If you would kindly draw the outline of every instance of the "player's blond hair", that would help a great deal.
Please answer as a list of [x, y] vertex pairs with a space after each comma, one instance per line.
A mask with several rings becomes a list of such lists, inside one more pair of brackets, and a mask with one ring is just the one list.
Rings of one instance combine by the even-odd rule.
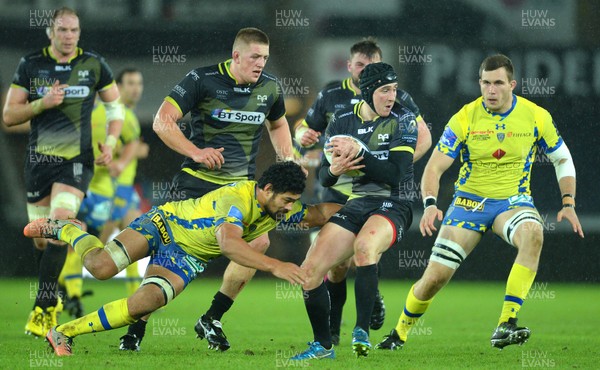
[[63, 7], [58, 9], [54, 10], [52, 18], [50, 24], [50, 26], [46, 28], [46, 34], [50, 37], [50, 33], [54, 30], [54, 28], [57, 22], [56, 21], [57, 19], [64, 15], [72, 15], [78, 18], [79, 18], [78, 14], [77, 13], [74, 9], [66, 7]]
[[267, 35], [262, 31], [257, 28], [249, 27], [240, 29], [235, 38], [233, 45], [233, 50], [237, 50], [242, 44], [247, 45], [254, 43], [258, 44], [269, 45], [269, 39]]

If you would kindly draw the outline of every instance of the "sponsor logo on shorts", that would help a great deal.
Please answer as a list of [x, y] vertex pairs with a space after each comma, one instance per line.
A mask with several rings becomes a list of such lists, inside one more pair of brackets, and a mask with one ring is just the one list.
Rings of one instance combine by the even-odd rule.
[[161, 215], [157, 213], [151, 218], [152, 223], [156, 226], [159, 231], [159, 235], [162, 243], [165, 245], [167, 245], [171, 243], [171, 239], [168, 232], [165, 221], [164, 220]]
[[485, 205], [478, 201], [463, 197], [457, 197], [454, 203], [454, 206], [461, 207], [468, 211], [483, 211]]
[[384, 201], [382, 204], [382, 208], [392, 208], [393, 206], [392, 202], [390, 202]]
[[524, 194], [520, 194], [518, 195], [512, 196], [508, 198], [509, 205], [513, 205], [523, 203], [529, 203], [533, 205], [533, 199], [531, 196]]
[[260, 125], [264, 122], [265, 118], [265, 114], [261, 112], [257, 112], [241, 111], [226, 109], [216, 109], [212, 111], [211, 117], [219, 121], [239, 123], [256, 124]]
[[342, 214], [338, 213], [336, 213], [331, 217], [341, 218], [339, 219], [346, 220], [347, 216], [347, 215]]

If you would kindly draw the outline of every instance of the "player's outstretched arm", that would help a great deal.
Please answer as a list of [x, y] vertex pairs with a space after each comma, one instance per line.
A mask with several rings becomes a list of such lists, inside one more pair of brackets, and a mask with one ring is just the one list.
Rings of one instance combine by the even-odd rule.
[[286, 280], [293, 284], [303, 284], [306, 280], [305, 272], [298, 266], [292, 263], [287, 263], [267, 256], [252, 249], [247, 242], [242, 239], [242, 229], [234, 224], [223, 223], [218, 228], [216, 232], [217, 241], [223, 254], [231, 260], [243, 266], [260, 270], [272, 273], [276, 277]]
[[153, 129], [162, 141], [170, 148], [178, 153], [190, 158], [197, 163], [202, 163], [210, 169], [216, 168], [220, 168], [224, 162], [224, 158], [222, 154], [224, 148], [207, 148], [201, 149], [197, 147], [189, 140], [185, 136], [177, 124], [177, 123], [183, 116], [182, 112], [169, 101], [164, 100], [156, 115], [153, 124]]
[[432, 236], [437, 229], [434, 224], [436, 220], [441, 221], [443, 215], [442, 211], [437, 208], [436, 202], [439, 190], [439, 184], [441, 176], [452, 164], [454, 160], [453, 158], [444, 154], [438, 150], [434, 150], [424, 170], [421, 182], [421, 186], [422, 196], [424, 200], [428, 199], [433, 199], [433, 204], [425, 208], [423, 215], [420, 222], [420, 230], [423, 236]]

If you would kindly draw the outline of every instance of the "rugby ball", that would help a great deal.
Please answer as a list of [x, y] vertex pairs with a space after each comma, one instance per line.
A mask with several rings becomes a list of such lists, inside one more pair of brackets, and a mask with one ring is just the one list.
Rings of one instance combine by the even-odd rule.
[[[360, 140], [350, 135], [334, 135], [327, 139], [324, 146], [324, 155], [328, 163], [332, 163], [333, 152], [326, 150], [329, 148], [331, 140], [338, 138], [349, 138], [354, 140], [360, 145], [362, 149], [364, 149], [369, 153], [369, 148]], [[345, 173], [345, 175], [353, 177], [365, 175], [362, 171], [358, 170], [354, 170]]]

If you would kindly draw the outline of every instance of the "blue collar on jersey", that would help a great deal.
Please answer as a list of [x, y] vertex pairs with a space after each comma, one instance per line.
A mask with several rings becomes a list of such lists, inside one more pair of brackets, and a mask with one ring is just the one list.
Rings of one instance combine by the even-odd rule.
[[482, 98], [482, 105], [486, 112], [492, 115], [493, 116], [499, 116], [501, 117], [500, 121], [501, 121], [507, 117], [514, 109], [516, 105], [517, 101], [517, 96], [514, 94], [512, 94], [513, 97], [513, 101], [511, 107], [507, 112], [503, 113], [498, 113], [490, 111], [486, 106], [484, 101]]

